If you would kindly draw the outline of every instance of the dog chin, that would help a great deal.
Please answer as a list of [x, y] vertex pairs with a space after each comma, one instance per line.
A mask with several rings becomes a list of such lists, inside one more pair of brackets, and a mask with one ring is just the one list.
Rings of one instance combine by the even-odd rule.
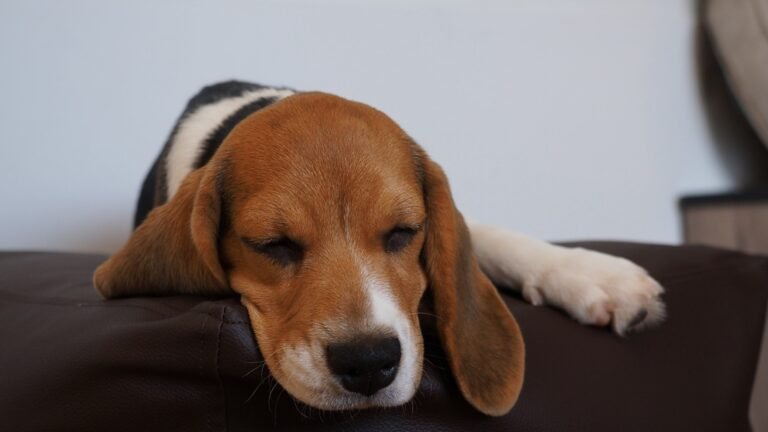
[[[366, 396], [349, 392], [343, 389], [334, 382], [330, 382], [326, 385], [322, 386], [322, 390], [294, 389], [288, 388], [296, 386], [284, 386], [293, 397], [304, 404], [317, 409], [332, 411], [352, 410], [379, 407], [393, 407], [402, 405], [410, 401], [416, 392], [418, 386], [414, 383], [403, 383], [385, 388], [370, 396]], [[394, 384], [398, 384], [396, 379]]]
[[402, 405], [406, 403], [412, 399], [415, 393], [415, 388], [407, 393], [396, 391], [388, 391], [389, 389], [383, 390], [371, 396], [366, 396], [345, 392], [344, 394], [320, 395], [310, 400], [305, 400], [301, 398], [297, 398], [303, 403], [314, 408], [330, 411], [338, 411], [364, 409], [378, 407], [394, 407]]

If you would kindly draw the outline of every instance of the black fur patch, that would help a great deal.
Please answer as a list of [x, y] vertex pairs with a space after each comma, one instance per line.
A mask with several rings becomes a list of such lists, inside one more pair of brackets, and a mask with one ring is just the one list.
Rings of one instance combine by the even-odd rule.
[[238, 97], [249, 91], [260, 90], [268, 87], [259, 84], [232, 80], [206, 86], [190, 99], [184, 111], [185, 115], [195, 111], [202, 106], [212, 104], [224, 99]]
[[[248, 92], [267, 88], [282, 89], [289, 89], [284, 87], [274, 87], [235, 80], [231, 80], [210, 85], [203, 88], [189, 100], [184, 110], [177, 120], [162, 149], [145, 179], [142, 186], [134, 219], [134, 229], [144, 221], [148, 213], [155, 207], [166, 202], [168, 198], [165, 186], [167, 179], [164, 165], [171, 145], [178, 131], [179, 125], [190, 115], [202, 107], [229, 98], [238, 97]], [[248, 115], [274, 102], [275, 98], [264, 98], [256, 101], [243, 107], [229, 117], [208, 137], [203, 145], [201, 154], [195, 162], [194, 169], [206, 164], [210, 159], [228, 133], [235, 127], [237, 123]]]

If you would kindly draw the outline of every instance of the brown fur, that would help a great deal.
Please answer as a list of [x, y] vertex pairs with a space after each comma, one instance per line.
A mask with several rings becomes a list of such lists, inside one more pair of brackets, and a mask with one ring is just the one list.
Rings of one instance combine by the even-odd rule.
[[462, 393], [479, 410], [490, 415], [503, 415], [514, 406], [522, 387], [524, 367], [524, 344], [519, 327], [492, 284], [481, 270], [472, 252], [469, 233], [461, 215], [455, 207], [450, 192], [447, 179], [438, 165], [427, 159], [425, 171], [425, 189], [428, 217], [427, 236], [424, 249], [426, 264], [434, 299], [438, 327], [442, 343]]
[[[367, 106], [322, 93], [306, 93], [292, 96], [244, 119], [229, 135], [209, 163], [188, 176], [175, 196], [166, 204], [156, 208], [130, 238], [126, 246], [97, 270], [93, 282], [106, 298], [141, 294], [238, 292], [247, 309], [256, 338], [272, 373], [287, 390], [306, 403], [319, 397], [280, 367], [285, 347], [349, 339], [358, 329], [371, 327], [359, 265], [363, 263], [388, 283], [398, 304], [418, 335], [417, 309], [427, 284], [433, 292], [441, 339], [462, 393], [478, 410], [491, 415], [505, 414], [514, 404], [522, 386], [524, 347], [518, 326], [472, 255], [468, 231], [452, 200], [445, 175], [389, 117]], [[248, 246], [244, 239], [263, 240], [285, 235], [304, 244], [305, 255], [300, 263], [282, 267]], [[383, 250], [382, 238], [394, 225], [423, 226], [404, 250], [394, 255]], [[327, 399], [338, 396], [328, 389]], [[418, 362], [423, 354], [418, 343]]]

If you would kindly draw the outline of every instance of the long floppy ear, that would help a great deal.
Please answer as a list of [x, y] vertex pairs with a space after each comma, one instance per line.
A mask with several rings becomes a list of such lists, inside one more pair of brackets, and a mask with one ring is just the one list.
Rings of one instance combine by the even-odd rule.
[[481, 270], [472, 250], [469, 232], [461, 215], [455, 207], [446, 177], [441, 168], [422, 153], [418, 158], [421, 162], [427, 211], [426, 234], [423, 256], [433, 297], [439, 335], [453, 373], [464, 396], [479, 411], [494, 416], [506, 414], [515, 404], [522, 387], [524, 372], [524, 342], [518, 325], [491, 282]]
[[205, 166], [189, 174], [170, 201], [154, 209], [132, 235], [124, 247], [98, 268], [94, 274], [94, 286], [106, 298], [140, 295], [157, 295], [178, 293], [195, 294], [215, 294], [228, 292], [229, 288], [219, 260], [218, 247], [218, 233], [221, 209], [219, 193], [216, 181], [214, 160]]

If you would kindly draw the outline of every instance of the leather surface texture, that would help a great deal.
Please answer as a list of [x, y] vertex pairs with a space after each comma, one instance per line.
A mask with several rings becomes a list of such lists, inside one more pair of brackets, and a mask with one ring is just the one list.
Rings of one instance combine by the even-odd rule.
[[647, 268], [665, 287], [668, 318], [660, 327], [621, 338], [602, 328], [582, 326], [558, 310], [528, 305], [510, 290], [503, 288], [504, 298], [520, 324], [527, 346], [527, 367], [524, 387], [517, 405], [508, 415], [494, 419], [480, 414], [463, 400], [451, 377], [431, 323], [424, 322], [426, 357], [424, 376], [415, 399], [403, 407], [352, 412], [322, 412], [295, 401], [267, 374], [245, 312], [236, 297], [212, 298], [186, 296], [101, 300], [91, 285], [91, 273], [105, 256], [56, 253], [0, 252], [0, 429], [10, 431], [269, 431], [281, 430], [388, 431], [422, 430], [435, 431], [749, 431], [748, 406], [763, 332], [768, 291], [768, 258], [697, 246], [680, 247], [612, 242], [588, 242], [577, 244], [629, 258]]

